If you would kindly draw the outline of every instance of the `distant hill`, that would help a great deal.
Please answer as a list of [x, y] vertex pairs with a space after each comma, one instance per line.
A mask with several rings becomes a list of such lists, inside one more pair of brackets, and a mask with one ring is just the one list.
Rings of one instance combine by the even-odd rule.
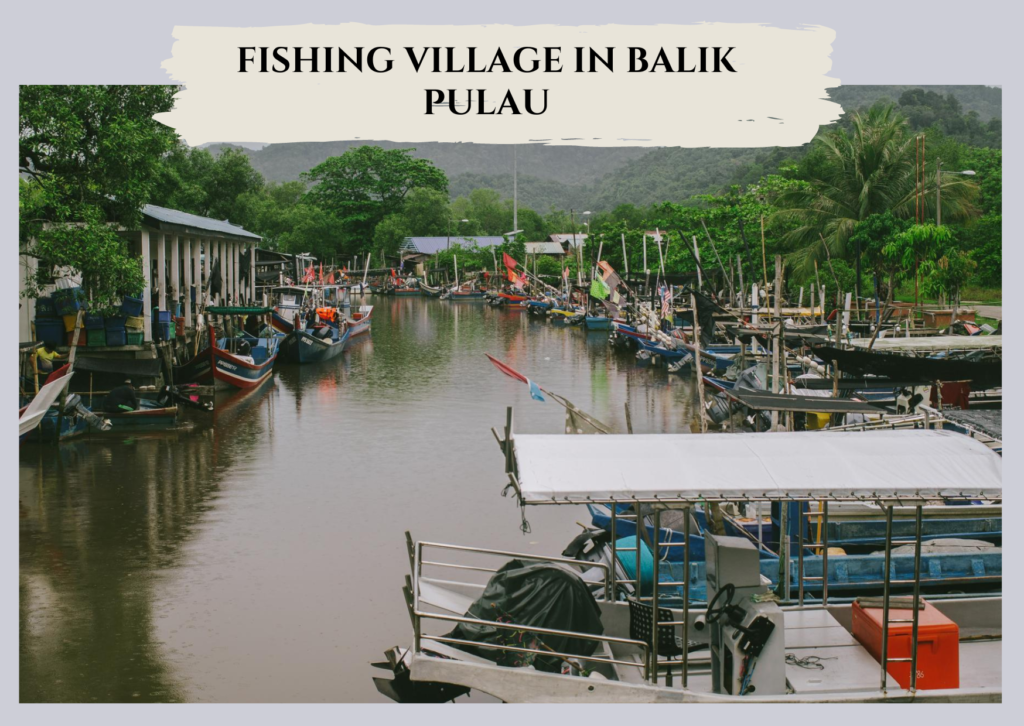
[[897, 101], [905, 90], [921, 89], [943, 95], [953, 95], [960, 103], [965, 113], [973, 110], [977, 112], [981, 121], [986, 122], [993, 118], [1002, 118], [1002, 91], [1000, 87], [977, 85], [964, 86], [922, 85], [851, 85], [829, 89], [830, 97], [848, 110], [869, 106], [880, 100]]
[[[517, 145], [519, 203], [545, 214], [550, 208], [607, 210], [624, 203], [642, 205], [669, 200], [681, 202], [696, 194], [712, 192], [732, 184], [747, 184], [756, 181], [763, 174], [776, 172], [781, 162], [801, 154], [801, 149], [691, 149], [675, 147], [658, 149], [569, 147], [527, 144]], [[494, 189], [509, 199], [512, 195], [513, 146], [505, 145], [486, 145], [466, 143], [409, 142], [352, 140], [331, 142], [272, 144], [254, 150], [255, 144], [208, 144], [213, 154], [226, 146], [241, 146], [255, 167], [269, 181], [297, 180], [301, 174], [330, 157], [357, 146], [372, 144], [388, 149], [413, 148], [415, 157], [429, 159], [448, 174], [452, 198], [482, 187]], [[865, 107], [883, 99], [897, 102], [904, 91], [918, 88], [944, 95], [951, 94], [960, 102], [963, 112], [976, 111], [982, 123], [1001, 116], [1002, 88], [987, 86], [898, 86], [846, 86], [830, 89], [830, 96], [849, 111]]]

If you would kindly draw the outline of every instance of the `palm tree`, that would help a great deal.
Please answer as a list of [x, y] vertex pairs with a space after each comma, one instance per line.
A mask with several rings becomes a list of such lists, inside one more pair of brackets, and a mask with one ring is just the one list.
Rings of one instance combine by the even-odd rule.
[[[851, 117], [851, 132], [841, 129], [829, 131], [815, 138], [814, 144], [825, 153], [821, 178], [810, 179], [808, 185], [785, 192], [776, 201], [777, 210], [772, 219], [797, 224], [782, 240], [798, 250], [790, 256], [794, 263], [803, 267], [805, 271], [828, 252], [834, 257], [847, 256], [847, 244], [857, 223], [873, 214], [891, 211], [896, 217], [913, 218], [918, 191], [924, 192], [926, 217], [935, 214], [935, 174], [927, 174], [920, 191], [915, 177], [916, 138], [910, 134], [906, 118], [891, 105], [875, 105], [866, 113], [854, 112]], [[979, 213], [974, 203], [978, 191], [977, 185], [959, 176], [947, 175], [941, 182], [943, 218], [948, 221], [961, 221]]]

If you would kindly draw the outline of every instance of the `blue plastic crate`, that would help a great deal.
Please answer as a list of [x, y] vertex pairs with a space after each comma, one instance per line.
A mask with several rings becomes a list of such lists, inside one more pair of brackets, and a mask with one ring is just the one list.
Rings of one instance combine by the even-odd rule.
[[51, 297], [41, 297], [36, 299], [36, 318], [56, 318], [58, 316], [54, 302]]
[[154, 331], [157, 337], [157, 340], [164, 341], [173, 340], [175, 336], [174, 323], [172, 322], [167, 323], [163, 322], [159, 322], [154, 325]]
[[126, 327], [126, 317], [115, 317], [106, 317], [104, 327], [108, 330], [120, 330]]
[[123, 346], [127, 344], [126, 332], [124, 328], [117, 330], [112, 330], [108, 328], [106, 331], [106, 342], [107, 346]]
[[60, 315], [72, 315], [86, 307], [86, 296], [84, 290], [79, 287], [57, 289], [52, 296], [56, 312]]
[[121, 311], [126, 317], [136, 317], [142, 315], [144, 307], [143, 299], [129, 296], [124, 296], [122, 300]]
[[36, 318], [35, 323], [36, 337], [37, 341], [50, 343], [54, 347], [65, 345], [65, 332], [63, 320], [60, 318]]
[[100, 330], [104, 329], [104, 317], [97, 313], [86, 313], [84, 317], [84, 326], [86, 330]]
[[153, 311], [152, 318], [153, 322], [161, 324], [168, 323], [173, 323], [171, 312], [154, 309]]

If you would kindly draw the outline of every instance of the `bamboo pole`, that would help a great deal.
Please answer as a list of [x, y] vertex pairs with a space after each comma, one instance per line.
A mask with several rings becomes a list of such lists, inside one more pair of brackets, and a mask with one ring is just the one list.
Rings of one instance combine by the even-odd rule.
[[707, 428], [706, 410], [704, 404], [704, 390], [703, 375], [701, 365], [700, 329], [698, 320], [696, 298], [695, 294], [691, 290], [691, 305], [693, 313], [694, 355], [694, 364], [697, 380], [697, 390], [701, 432], [706, 434]]
[[621, 237], [623, 256], [624, 266], [624, 272], [628, 278], [629, 273], [628, 258], [627, 253], [624, 233], [622, 232]]

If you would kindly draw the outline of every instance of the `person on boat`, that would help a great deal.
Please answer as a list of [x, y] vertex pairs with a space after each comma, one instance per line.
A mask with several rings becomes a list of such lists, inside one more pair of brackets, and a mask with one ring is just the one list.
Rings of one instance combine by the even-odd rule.
[[126, 379], [124, 384], [113, 389], [107, 394], [106, 401], [106, 410], [111, 411], [133, 411], [139, 409], [139, 401], [132, 383], [131, 379]]
[[55, 367], [54, 361], [61, 361], [67, 359], [67, 355], [62, 355], [57, 352], [51, 343], [45, 341], [42, 346], [35, 351], [37, 371], [48, 373], [53, 371]]

